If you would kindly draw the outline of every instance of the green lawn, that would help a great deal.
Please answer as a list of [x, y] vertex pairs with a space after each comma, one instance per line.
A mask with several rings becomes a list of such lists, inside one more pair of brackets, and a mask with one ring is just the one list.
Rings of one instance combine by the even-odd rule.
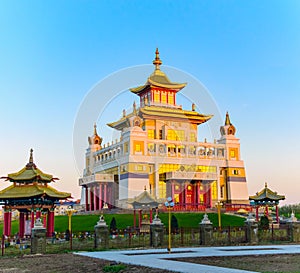
[[[96, 224], [99, 219], [99, 215], [72, 215], [72, 228], [74, 232], [81, 231], [93, 231]], [[178, 221], [179, 227], [185, 227], [198, 228], [201, 221], [203, 217], [203, 213], [174, 213]], [[108, 225], [110, 224], [112, 218], [115, 217], [118, 229], [124, 229], [129, 226], [133, 226], [133, 214], [106, 214], [104, 216], [105, 220]], [[222, 227], [233, 226], [243, 226], [245, 219], [240, 217], [230, 215], [222, 214]], [[55, 216], [55, 231], [60, 232], [64, 232], [68, 227], [68, 216]], [[209, 218], [212, 222], [214, 226], [218, 226], [218, 215], [215, 213], [209, 213]], [[168, 225], [168, 213], [160, 213], [159, 217], [167, 228]], [[12, 234], [16, 234], [18, 230], [18, 221], [12, 221]], [[0, 233], [2, 236], [3, 227], [3, 223], [0, 223]], [[138, 223], [138, 215], [136, 215], [136, 223]]]

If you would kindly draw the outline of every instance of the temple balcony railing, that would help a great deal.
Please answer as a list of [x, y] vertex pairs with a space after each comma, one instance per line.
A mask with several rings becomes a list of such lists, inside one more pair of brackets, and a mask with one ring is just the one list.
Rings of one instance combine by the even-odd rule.
[[213, 159], [226, 159], [226, 147], [224, 144], [201, 142], [189, 142], [183, 141], [161, 140], [154, 139], [151, 141], [148, 140], [147, 147], [148, 152], [147, 155], [152, 156], [161, 156], [185, 158], [185, 157], [190, 158]]
[[79, 179], [79, 186], [88, 185], [96, 183], [101, 183], [99, 182], [106, 183], [113, 183], [114, 181], [114, 175], [112, 174], [94, 174], [92, 175], [86, 176]]
[[173, 171], [171, 172], [166, 172], [165, 175], [165, 179], [168, 180], [204, 180], [213, 181], [218, 179], [217, 175], [216, 173], [206, 172], [202, 172], [184, 171]]

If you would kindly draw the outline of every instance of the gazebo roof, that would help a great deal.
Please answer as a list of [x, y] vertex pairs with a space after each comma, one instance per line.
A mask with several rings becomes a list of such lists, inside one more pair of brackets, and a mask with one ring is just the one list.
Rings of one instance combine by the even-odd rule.
[[61, 192], [53, 188], [46, 184], [47, 185], [43, 185], [35, 183], [34, 184], [28, 185], [12, 185], [8, 187], [1, 191], [0, 192], [0, 200], [14, 199], [21, 198], [27, 198], [41, 196], [47, 197], [55, 199], [65, 199], [71, 197], [71, 193]]
[[134, 208], [139, 207], [149, 206], [153, 207], [157, 207], [159, 203], [151, 196], [149, 192], [145, 189], [142, 193], [137, 196], [131, 201], [127, 202], [131, 204], [132, 204]]
[[260, 191], [261, 192], [255, 193], [257, 194], [253, 196], [249, 196], [249, 200], [252, 200], [256, 202], [256, 203], [261, 202], [277, 202], [285, 199], [285, 197], [284, 195], [280, 195], [268, 188], [267, 183], [265, 183], [265, 188]]
[[33, 160], [33, 151], [31, 148], [30, 152], [30, 156], [29, 161], [24, 168], [23, 168], [19, 171], [15, 173], [8, 174], [8, 176], [6, 177], [0, 177], [3, 179], [9, 180], [10, 182], [23, 183], [30, 183], [34, 182], [43, 183], [49, 183], [55, 180], [58, 180], [58, 178], [53, 178], [53, 176], [49, 174], [47, 174], [43, 172], [39, 169], [37, 167], [34, 163]]
[[59, 178], [53, 178], [53, 175], [46, 174], [37, 168], [33, 161], [33, 151], [31, 148], [29, 161], [24, 168], [23, 168], [18, 172], [10, 174], [6, 177], [0, 177], [14, 183], [12, 185], [0, 191], [0, 201], [6, 201], [10, 202], [14, 200], [23, 200], [39, 197], [43, 200], [51, 200], [51, 203], [61, 199], [65, 199], [71, 197], [71, 193], [61, 192], [49, 186], [49, 183]]

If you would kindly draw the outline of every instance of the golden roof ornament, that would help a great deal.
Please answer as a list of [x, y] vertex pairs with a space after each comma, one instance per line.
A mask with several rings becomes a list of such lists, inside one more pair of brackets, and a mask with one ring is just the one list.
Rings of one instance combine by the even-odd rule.
[[159, 55], [159, 51], [157, 47], [156, 50], [155, 54], [156, 54], [155, 60], [153, 60], [153, 64], [155, 65], [155, 70], [160, 70], [160, 65], [162, 64], [162, 60], [161, 62]]
[[94, 125], [94, 135], [97, 135], [97, 126], [95, 122]]
[[227, 125], [231, 125], [230, 118], [227, 110], [226, 114], [225, 127]]

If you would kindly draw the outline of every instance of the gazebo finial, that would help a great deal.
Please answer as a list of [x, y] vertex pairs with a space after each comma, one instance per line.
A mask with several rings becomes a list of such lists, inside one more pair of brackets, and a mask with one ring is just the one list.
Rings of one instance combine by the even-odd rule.
[[30, 162], [32, 165], [33, 161], [33, 150], [31, 147], [30, 152], [29, 164]]
[[160, 65], [162, 64], [162, 60], [161, 62], [159, 55], [159, 51], [157, 47], [156, 50], [155, 54], [156, 54], [155, 60], [153, 60], [153, 64], [155, 65], [155, 70], [160, 70]]
[[265, 182], [265, 188], [267, 188], [267, 182]]

